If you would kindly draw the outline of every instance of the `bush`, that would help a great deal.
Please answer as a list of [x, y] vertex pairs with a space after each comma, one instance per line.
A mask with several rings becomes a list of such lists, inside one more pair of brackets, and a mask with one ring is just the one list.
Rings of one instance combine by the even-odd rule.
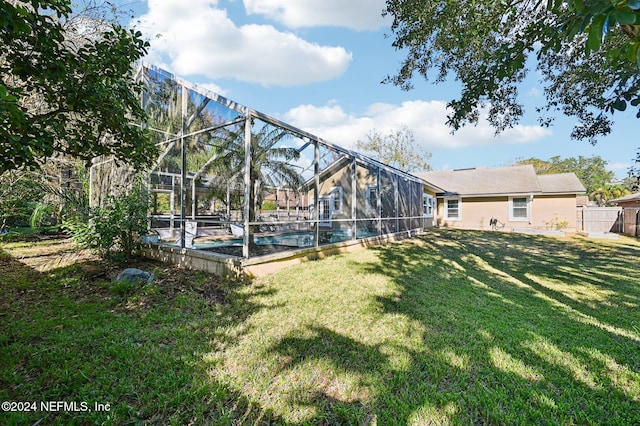
[[273, 211], [277, 210], [277, 206], [275, 202], [276, 201], [268, 200], [263, 202], [261, 208], [263, 209], [261, 210]]
[[11, 171], [0, 175], [0, 231], [5, 228], [26, 227], [30, 226], [30, 218], [37, 205], [38, 200], [43, 200], [45, 193], [41, 184], [32, 174], [24, 172]]
[[43, 202], [38, 202], [35, 206], [33, 211], [30, 217], [30, 224], [31, 228], [39, 228], [43, 226], [49, 226], [55, 224], [55, 218], [54, 220], [52, 209], [50, 204]]
[[150, 199], [147, 191], [143, 184], [138, 182], [133, 187], [129, 193], [117, 196], [108, 196], [104, 207], [90, 208], [85, 218], [81, 215], [65, 220], [64, 226], [71, 234], [76, 243], [97, 253], [104, 258], [109, 257], [113, 251], [121, 251], [127, 260], [130, 260], [134, 252], [139, 246], [140, 237], [147, 232], [147, 214]]

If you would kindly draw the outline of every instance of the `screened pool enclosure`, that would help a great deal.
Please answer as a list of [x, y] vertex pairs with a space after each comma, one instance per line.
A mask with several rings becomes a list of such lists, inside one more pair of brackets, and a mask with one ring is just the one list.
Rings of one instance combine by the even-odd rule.
[[430, 225], [433, 190], [418, 178], [336, 145], [151, 66], [143, 66], [137, 75], [144, 83], [143, 105], [150, 118], [145, 124], [161, 153], [148, 173], [148, 186], [152, 201], [149, 217], [151, 239], [161, 244], [220, 253], [244, 258], [420, 229]]

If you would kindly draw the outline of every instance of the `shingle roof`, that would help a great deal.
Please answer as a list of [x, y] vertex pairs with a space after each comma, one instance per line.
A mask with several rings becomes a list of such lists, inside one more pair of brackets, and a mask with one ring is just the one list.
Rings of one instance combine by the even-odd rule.
[[640, 201], [640, 193], [635, 193], [623, 197], [611, 200], [608, 201], [611, 203], [627, 202], [632, 201]]
[[586, 191], [584, 187], [573, 173], [568, 173], [552, 175], [536, 175], [534, 167], [530, 165], [493, 168], [481, 168], [428, 172], [416, 173], [417, 176], [445, 190], [445, 195], [479, 196], [500, 195], [534, 194], [582, 193]]
[[555, 194], [568, 193], [584, 193], [586, 189], [574, 173], [564, 173], [560, 174], [536, 175], [540, 184], [543, 193], [551, 193]]

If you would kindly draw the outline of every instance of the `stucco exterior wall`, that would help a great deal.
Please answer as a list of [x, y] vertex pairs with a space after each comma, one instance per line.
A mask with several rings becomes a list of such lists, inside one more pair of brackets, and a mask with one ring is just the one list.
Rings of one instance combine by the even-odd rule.
[[556, 196], [534, 196], [532, 215], [533, 226], [537, 228], [552, 229], [560, 229], [571, 232], [576, 231], [577, 214], [576, 195], [558, 195]]
[[[353, 173], [352, 164], [348, 163], [333, 174], [324, 179], [320, 179], [319, 190], [320, 197], [324, 197], [330, 195], [332, 190], [338, 187], [342, 187], [342, 208], [341, 213], [334, 212], [332, 219], [348, 219], [352, 217], [352, 200], [351, 196], [352, 192], [352, 180]], [[313, 189], [310, 192], [310, 199], [313, 200]]]
[[468, 229], [490, 229], [489, 220], [494, 217], [505, 223], [505, 227], [509, 227], [508, 220], [508, 197], [480, 197], [476, 198], [462, 198], [460, 205], [460, 216], [459, 220], [445, 219], [445, 199], [438, 199], [438, 224], [442, 227]]
[[445, 219], [445, 199], [438, 198], [438, 225], [444, 227], [466, 229], [491, 229], [489, 222], [492, 216], [504, 224], [504, 230], [529, 228], [536, 229], [555, 229], [558, 224], [565, 225], [563, 229], [567, 231], [576, 231], [576, 195], [560, 195], [556, 196], [535, 196], [529, 206], [529, 218], [522, 220], [510, 220], [510, 197], [506, 196], [494, 197], [466, 197], [461, 199], [459, 220]]

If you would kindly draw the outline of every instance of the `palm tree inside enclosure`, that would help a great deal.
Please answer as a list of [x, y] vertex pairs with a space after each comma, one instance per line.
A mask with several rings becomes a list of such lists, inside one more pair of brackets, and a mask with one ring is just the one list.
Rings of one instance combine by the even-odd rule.
[[282, 251], [313, 247], [352, 240], [421, 229], [432, 224], [432, 217], [424, 201], [435, 193], [435, 189], [421, 179], [344, 148], [190, 83], [156, 67], [143, 65], [137, 75], [144, 85], [142, 103], [148, 114], [148, 122], [144, 123], [159, 150], [159, 157], [147, 172], [151, 202], [149, 216], [150, 233], [158, 243], [243, 257], [257, 256]]

